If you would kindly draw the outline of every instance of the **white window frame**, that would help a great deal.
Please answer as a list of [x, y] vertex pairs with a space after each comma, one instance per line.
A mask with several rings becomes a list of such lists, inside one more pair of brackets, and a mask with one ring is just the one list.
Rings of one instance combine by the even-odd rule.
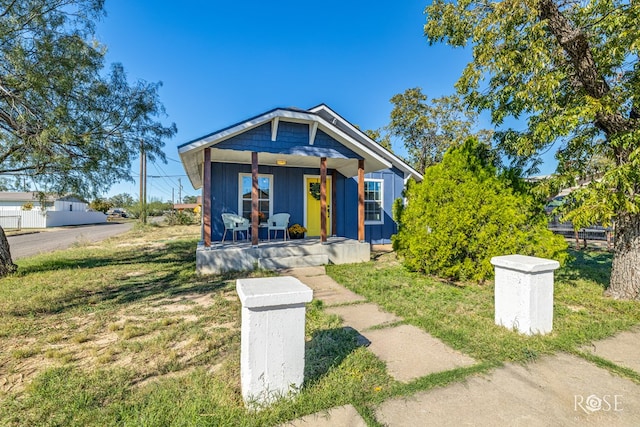
[[[242, 187], [244, 177], [252, 178], [252, 173], [239, 173], [238, 182], [238, 215], [243, 216], [243, 185]], [[269, 210], [268, 217], [271, 217], [273, 214], [273, 174], [259, 174], [257, 179], [264, 178], [269, 178]]]
[[[365, 181], [365, 187], [367, 182], [378, 182], [380, 185], [380, 201], [379, 199], [380, 207], [380, 220], [365, 220], [365, 225], [379, 225], [384, 224], [384, 179], [371, 179], [365, 178], [364, 183]], [[367, 200], [365, 197], [364, 204], [366, 205], [368, 201], [371, 202], [374, 200]], [[367, 192], [365, 188], [365, 196]], [[366, 208], [365, 210], [365, 218], [366, 216]], [[375, 200], [377, 202], [379, 200]]]

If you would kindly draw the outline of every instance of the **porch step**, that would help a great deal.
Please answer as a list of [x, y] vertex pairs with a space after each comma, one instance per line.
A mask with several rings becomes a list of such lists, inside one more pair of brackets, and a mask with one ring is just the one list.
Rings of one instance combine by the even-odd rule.
[[228, 271], [247, 271], [252, 270], [258, 266], [262, 268], [271, 269], [317, 266], [329, 264], [343, 264], [370, 261], [370, 244], [333, 236], [326, 244], [321, 244], [320, 239], [301, 239], [301, 240], [261, 242], [258, 247], [251, 246], [250, 242], [230, 242], [220, 243], [207, 248], [200, 244], [196, 253], [196, 269], [199, 274], [217, 274]]
[[261, 268], [272, 270], [287, 268], [304, 267], [325, 265], [329, 263], [329, 257], [325, 254], [311, 254], [313, 255], [295, 256], [284, 256], [264, 258], [259, 259], [258, 263]]
[[298, 257], [302, 257], [320, 255], [325, 255], [326, 251], [325, 246], [318, 243], [313, 244], [299, 245], [286, 246], [288, 245], [275, 245], [271, 246], [268, 244], [262, 244], [260, 247], [260, 258], [277, 258]]

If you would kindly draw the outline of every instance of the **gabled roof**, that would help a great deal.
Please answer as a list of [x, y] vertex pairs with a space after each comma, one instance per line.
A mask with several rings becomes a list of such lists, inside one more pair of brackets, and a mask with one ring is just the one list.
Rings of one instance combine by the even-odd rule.
[[[0, 201], [5, 202], [36, 202], [40, 201], [39, 197], [37, 192], [0, 192]], [[51, 202], [57, 199], [54, 195], [46, 195], [44, 200]]]
[[[0, 192], [0, 202], [40, 202], [39, 193], [37, 192]], [[86, 201], [79, 198], [73, 195], [60, 196], [55, 194], [45, 194], [44, 201], [49, 202], [61, 201], [76, 202], [87, 203]]]
[[[308, 110], [303, 110], [292, 108], [277, 108], [178, 146], [178, 151], [184, 167], [194, 188], [200, 188], [202, 184], [202, 175], [203, 150], [210, 146], [212, 150], [212, 160], [233, 163], [249, 163], [249, 158], [245, 151], [217, 149], [215, 145], [262, 125], [272, 122], [272, 141], [276, 138], [277, 129], [279, 121], [309, 124], [309, 140], [311, 145], [319, 129], [365, 160], [365, 173], [389, 168], [394, 166], [403, 171], [406, 177], [412, 176], [421, 182], [422, 176], [399, 158], [385, 149], [332, 110], [325, 103]], [[261, 164], [276, 164], [276, 160], [284, 157], [288, 164], [300, 167], [318, 167], [317, 157], [309, 156], [290, 156], [268, 153], [262, 153], [259, 160]], [[357, 172], [357, 162], [343, 158], [327, 158], [327, 167], [337, 170], [345, 176], [355, 176]]]
[[412, 177], [417, 181], [422, 181], [423, 175], [409, 165], [403, 160], [370, 138], [368, 135], [357, 128], [325, 104], [321, 104], [308, 110], [326, 118], [349, 134], [353, 137], [361, 140], [369, 144], [372, 149], [390, 161], [396, 167], [404, 172], [407, 177]]

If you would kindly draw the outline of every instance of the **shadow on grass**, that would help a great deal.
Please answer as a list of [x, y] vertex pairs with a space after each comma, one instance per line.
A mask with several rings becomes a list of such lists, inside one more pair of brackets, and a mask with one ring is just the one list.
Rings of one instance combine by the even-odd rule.
[[569, 250], [570, 260], [567, 265], [558, 271], [556, 277], [560, 280], [567, 282], [575, 281], [580, 279], [594, 281], [606, 289], [610, 281], [611, 270], [613, 254], [611, 252], [603, 250], [584, 250], [580, 251], [574, 250]]
[[34, 273], [68, 269], [82, 269], [97, 268], [107, 266], [120, 265], [169, 263], [173, 262], [190, 263], [195, 266], [195, 246], [193, 242], [187, 241], [173, 241], [165, 243], [166, 248], [161, 250], [152, 248], [146, 249], [125, 249], [114, 252], [107, 257], [102, 249], [99, 255], [89, 255], [83, 254], [78, 257], [60, 257], [59, 253], [55, 253], [36, 263], [20, 267], [15, 276], [19, 277]]
[[351, 353], [360, 346], [367, 346], [371, 343], [356, 330], [350, 327], [344, 327], [318, 331], [313, 334], [311, 340], [306, 343], [305, 348], [305, 368], [304, 379], [305, 385], [315, 382], [330, 371], [332, 367], [337, 366]]
[[[57, 270], [68, 270], [72, 276], [73, 271], [98, 269], [102, 267], [122, 266], [122, 272], [113, 274], [113, 283], [94, 287], [73, 286], [62, 292], [58, 292], [48, 297], [41, 296], [30, 303], [13, 308], [9, 313], [16, 316], [37, 314], [55, 314], [78, 307], [95, 306], [101, 304], [126, 304], [142, 300], [150, 301], [181, 296], [187, 294], [203, 294], [221, 291], [228, 286], [228, 281], [241, 276], [242, 273], [231, 273], [215, 276], [196, 276], [195, 271], [195, 246], [193, 242], [185, 241], [165, 242], [165, 247], [161, 249], [128, 249], [110, 254], [100, 253], [51, 257], [21, 267], [14, 276], [28, 280], [28, 275]], [[135, 270], [139, 266], [140, 271]]]

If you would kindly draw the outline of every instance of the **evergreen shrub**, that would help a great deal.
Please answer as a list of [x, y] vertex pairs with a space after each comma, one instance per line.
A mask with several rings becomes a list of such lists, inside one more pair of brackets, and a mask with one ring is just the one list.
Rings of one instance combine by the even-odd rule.
[[427, 168], [422, 183], [411, 182], [405, 190], [407, 205], [401, 209], [397, 209], [399, 229], [393, 240], [394, 247], [409, 269], [456, 280], [471, 280], [481, 282], [492, 277], [494, 270], [489, 260], [495, 256], [517, 254], [554, 259], [563, 264], [567, 255], [566, 251], [567, 245], [563, 237], [553, 234], [547, 227], [547, 219], [538, 202], [521, 185], [513, 186], [513, 176], [500, 175], [498, 169], [493, 165], [491, 151], [475, 139], [470, 139], [460, 146], [449, 149], [441, 163]]

